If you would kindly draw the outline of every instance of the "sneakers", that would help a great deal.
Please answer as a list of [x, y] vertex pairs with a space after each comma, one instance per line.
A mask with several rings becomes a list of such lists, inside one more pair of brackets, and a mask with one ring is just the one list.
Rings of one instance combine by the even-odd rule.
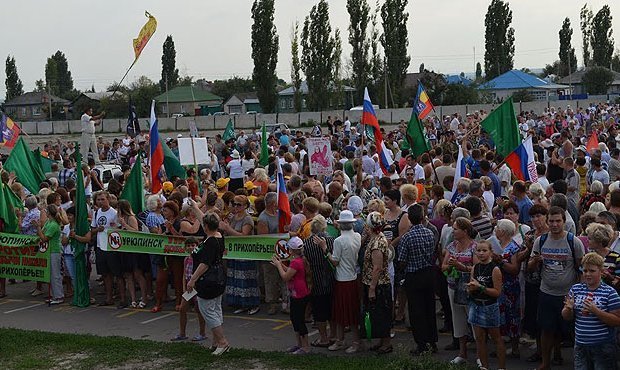
[[329, 346], [328, 349], [330, 351], [337, 351], [341, 350], [345, 348], [344, 342], [340, 341], [336, 341], [336, 342]]
[[468, 363], [466, 359], [459, 356], [456, 357], [450, 361], [450, 364], [460, 365]]
[[31, 293], [31, 296], [34, 297], [44, 294], [41, 290], [35, 288]]
[[243, 308], [238, 308], [240, 309], [235, 309], [237, 310], [233, 311], [233, 314], [239, 314], [243, 313], [247, 311], [247, 309]]
[[260, 311], [260, 307], [259, 306], [255, 306], [257, 307], [254, 307], [248, 310], [248, 315], [254, 315]]
[[224, 347], [217, 347], [212, 353], [212, 355], [217, 356], [219, 356], [229, 351], [230, 350], [230, 346], [228, 345]]
[[51, 300], [50, 300], [49, 304], [52, 305], [56, 305], [64, 303], [64, 299], [53, 299]]

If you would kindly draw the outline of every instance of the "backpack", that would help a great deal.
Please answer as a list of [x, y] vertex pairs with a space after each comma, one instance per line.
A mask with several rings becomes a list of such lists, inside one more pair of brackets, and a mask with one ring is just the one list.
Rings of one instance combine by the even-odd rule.
[[[567, 238], [569, 246], [571, 250], [572, 258], [573, 256], [574, 269], [576, 270], [577, 274], [581, 274], [582, 272], [576, 258], [574, 244], [574, 234], [570, 232], [567, 233]], [[540, 250], [542, 250], [542, 247], [548, 238], [549, 234], [550, 233], [546, 233], [540, 236], [539, 249]]]

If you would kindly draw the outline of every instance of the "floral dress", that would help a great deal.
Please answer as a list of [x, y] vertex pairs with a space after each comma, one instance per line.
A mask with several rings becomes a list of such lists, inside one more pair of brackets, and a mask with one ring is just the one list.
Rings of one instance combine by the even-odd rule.
[[[503, 281], [502, 290], [498, 300], [500, 312], [500, 330], [502, 336], [507, 336], [511, 338], [518, 338], [520, 335], [520, 324], [521, 320], [520, 313], [520, 291], [521, 289], [518, 275], [512, 275], [502, 270]], [[512, 256], [519, 251], [519, 246], [512, 240], [504, 249], [501, 257], [503, 262], [510, 262]]]

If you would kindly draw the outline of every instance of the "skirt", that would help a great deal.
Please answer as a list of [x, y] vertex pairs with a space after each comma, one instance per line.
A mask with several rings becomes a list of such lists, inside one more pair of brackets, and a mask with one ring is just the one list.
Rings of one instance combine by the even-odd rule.
[[485, 305], [479, 305], [473, 302], [469, 303], [468, 321], [471, 325], [476, 326], [483, 328], [500, 328], [500, 314], [499, 305], [497, 302], [495, 303], [484, 306]]
[[332, 320], [339, 325], [344, 326], [355, 326], [359, 324], [361, 311], [360, 310], [360, 303], [358, 285], [356, 280], [350, 281], [336, 281], [334, 286], [332, 312]]
[[234, 260], [227, 260], [227, 268], [226, 272], [227, 276], [226, 292], [226, 304], [236, 307], [251, 308], [260, 305], [260, 293], [258, 285], [258, 266], [256, 261]]
[[[361, 338], [389, 338], [392, 324], [392, 310], [393, 306], [392, 295], [392, 287], [388, 284], [376, 285], [375, 292], [376, 298], [374, 302], [369, 302], [368, 295], [369, 286], [364, 285], [364, 316], [360, 333]], [[370, 333], [366, 332], [365, 317], [368, 312], [370, 320]]]

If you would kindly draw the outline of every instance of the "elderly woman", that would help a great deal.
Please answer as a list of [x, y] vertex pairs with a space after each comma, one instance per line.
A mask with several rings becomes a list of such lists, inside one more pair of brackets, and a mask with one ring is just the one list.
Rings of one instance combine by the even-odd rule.
[[254, 172], [255, 180], [253, 181], [254, 185], [259, 189], [255, 190], [257, 191], [259, 195], [264, 195], [268, 192], [268, 188], [270, 183], [270, 180], [265, 169], [261, 168], [256, 168]]
[[353, 214], [356, 220], [354, 224], [354, 231], [361, 235], [363, 232], [365, 224], [365, 220], [362, 218], [363, 204], [362, 199], [358, 196], [351, 196], [347, 201], [347, 207], [346, 209], [350, 210]]
[[[525, 258], [518, 255], [519, 251], [519, 247], [513, 239], [515, 237], [516, 229], [513, 220], [503, 219], [498, 221], [495, 231], [495, 235], [499, 242], [499, 250], [495, 252], [494, 260], [499, 266], [503, 276], [503, 280], [502, 291], [498, 299], [502, 324], [500, 330], [502, 336], [507, 336], [510, 338], [512, 349], [510, 356], [514, 358], [519, 358], [520, 314], [520, 286], [518, 277], [520, 269], [520, 260]], [[520, 252], [525, 255], [526, 251]]]
[[620, 288], [620, 278], [617, 276], [620, 272], [620, 255], [609, 248], [611, 244], [615, 239], [615, 233], [611, 226], [594, 222], [588, 225], [585, 232], [588, 238], [590, 251], [596, 252], [598, 254], [604, 259], [604, 266], [602, 279], [605, 283], [613, 287], [617, 290]]
[[603, 184], [600, 181], [596, 180], [591, 183], [589, 190], [581, 199], [579, 203], [579, 208], [581, 215], [588, 211], [591, 205], [595, 202], [600, 202], [605, 204], [605, 198], [603, 194], [604, 190]]
[[[253, 315], [257, 313], [260, 309], [260, 293], [258, 285], [258, 267], [256, 261], [234, 260], [227, 260], [227, 275], [226, 296], [227, 304], [236, 307], [235, 314], [239, 314], [248, 311], [248, 314]], [[227, 236], [247, 236], [253, 234], [254, 224], [252, 218], [247, 212], [250, 203], [245, 195], [238, 195], [233, 198], [231, 214], [227, 220], [220, 222], [220, 230]]]
[[[34, 195], [30, 195], [25, 199], [24, 203], [26, 210], [21, 220], [20, 227], [20, 233], [24, 235], [37, 235], [37, 227], [33, 220], [37, 223], [41, 224], [41, 220], [42, 216], [41, 212], [39, 208], [37, 199]], [[34, 288], [30, 292], [31, 296], [35, 297], [43, 294], [42, 286], [42, 282], [37, 282]]]
[[534, 204], [539, 204], [544, 206], [547, 208], [549, 207], [549, 203], [546, 197], [546, 191], [540, 183], [532, 183], [529, 188], [530, 198]]
[[311, 236], [304, 240], [303, 250], [311, 270], [313, 282], [311, 289], [311, 295], [310, 300], [314, 322], [318, 325], [319, 337], [311, 345], [315, 347], [329, 347], [331, 338], [335, 337], [335, 324], [330, 324], [331, 331], [331, 335], [328, 336], [327, 327], [327, 322], [331, 320], [331, 305], [333, 293], [334, 277], [334, 268], [324, 256], [333, 252], [334, 238], [330, 236], [326, 233], [327, 223], [325, 218], [321, 215], [316, 215], [311, 222]]
[[437, 229], [440, 235], [441, 235], [443, 227], [450, 221], [450, 216], [454, 207], [447, 199], [442, 199], [438, 201], [433, 210], [432, 218], [429, 222], [434, 225]]
[[446, 251], [442, 265], [442, 270], [448, 275], [448, 294], [451, 312], [453, 328], [453, 337], [459, 339], [459, 354], [450, 362], [454, 364], [463, 364], [467, 362], [467, 348], [466, 348], [468, 329], [467, 320], [468, 314], [467, 305], [455, 302], [455, 294], [457, 289], [457, 285], [461, 283], [466, 284], [470, 279], [470, 273], [472, 266], [478, 262], [475, 252], [476, 248], [476, 243], [474, 239], [476, 232], [468, 218], [460, 217], [455, 219], [453, 226], [453, 241], [446, 247]]
[[326, 257], [335, 268], [335, 284], [333, 292], [332, 309], [332, 319], [335, 324], [337, 341], [327, 348], [331, 351], [337, 351], [345, 348], [344, 337], [344, 327], [350, 327], [353, 335], [353, 343], [345, 352], [354, 353], [360, 350], [360, 342], [358, 326], [360, 317], [360, 303], [356, 271], [358, 255], [361, 245], [361, 236], [352, 230], [355, 220], [351, 211], [343, 210], [337, 222], [342, 234], [335, 240], [333, 253], [327, 253]]
[[61, 228], [62, 222], [61, 215], [57, 206], [52, 203], [46, 207], [47, 219], [42, 229], [38, 220], [32, 220], [32, 225], [36, 230], [36, 235], [38, 235], [41, 242], [48, 243], [50, 251], [50, 274], [51, 298], [46, 301], [51, 305], [56, 305], [64, 302], [64, 291], [62, 283], [61, 254]]
[[[385, 237], [381, 231], [385, 225], [385, 220], [379, 212], [373, 212], [368, 215], [367, 222], [369, 233], [369, 238], [364, 255], [364, 261], [362, 270], [363, 298], [364, 311], [370, 313], [371, 323], [370, 333], [365, 333], [365, 335], [371, 334], [373, 338], [380, 338], [380, 342], [371, 348], [379, 354], [385, 354], [393, 351], [390, 334], [392, 319], [392, 292], [388, 270], [388, 261], [392, 260], [394, 256]], [[363, 326], [364, 333], [369, 328]]]
[[403, 184], [399, 189], [401, 197], [401, 208], [405, 213], [411, 205], [415, 203], [418, 198], [418, 190], [416, 186], [412, 184]]

